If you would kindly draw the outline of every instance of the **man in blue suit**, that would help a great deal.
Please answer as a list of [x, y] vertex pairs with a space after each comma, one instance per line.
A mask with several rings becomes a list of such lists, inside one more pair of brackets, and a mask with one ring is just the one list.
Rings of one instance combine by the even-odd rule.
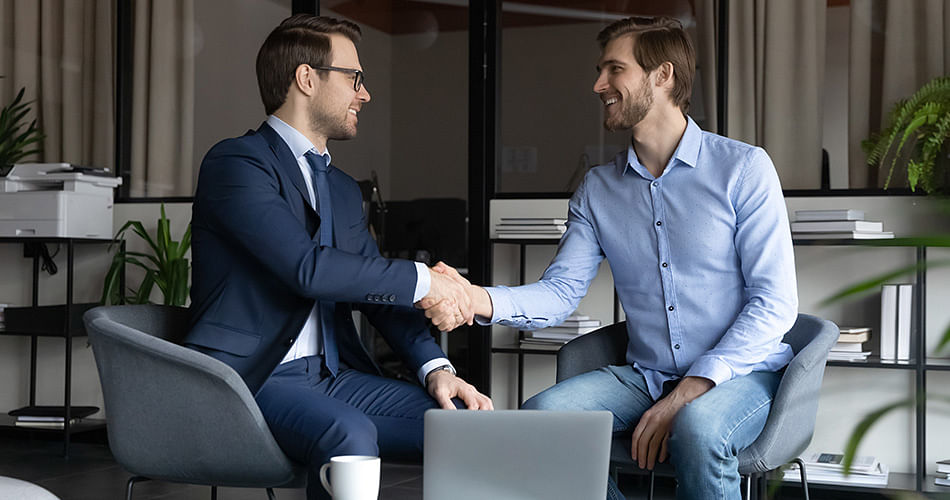
[[[356, 135], [359, 110], [370, 100], [356, 48], [361, 33], [355, 23], [298, 14], [284, 21], [268, 36], [257, 57], [258, 82], [268, 120], [257, 130], [219, 143], [208, 152], [201, 166], [193, 210], [193, 247], [192, 326], [185, 343], [232, 366], [248, 384], [279, 444], [290, 457], [311, 467], [308, 498], [326, 497], [314, 473], [334, 455], [421, 456], [423, 413], [431, 407], [455, 408], [454, 397], [470, 409], [492, 409], [492, 401], [455, 375], [455, 370], [430, 335], [424, 315], [412, 305], [423, 298], [455, 304], [454, 322], [472, 321], [473, 313], [463, 286], [417, 262], [381, 258], [365, 224], [358, 184], [331, 163], [326, 141], [351, 139]], [[423, 387], [382, 377], [360, 342], [352, 319], [353, 309], [361, 311], [417, 375]]]

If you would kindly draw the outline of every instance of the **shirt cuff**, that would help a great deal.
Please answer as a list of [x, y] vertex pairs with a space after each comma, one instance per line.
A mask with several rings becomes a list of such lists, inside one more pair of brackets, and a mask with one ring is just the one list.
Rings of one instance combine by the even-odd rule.
[[725, 382], [734, 378], [734, 371], [727, 363], [716, 357], [710, 356], [703, 356], [696, 360], [684, 376], [691, 376], [702, 377], [710, 380], [717, 386]]
[[446, 365], [453, 366], [454, 371], [454, 367], [451, 363], [447, 358], [435, 358], [425, 363], [417, 372], [417, 376], [424, 388], [425, 386], [425, 377], [433, 370], [441, 366]]
[[507, 287], [484, 287], [489, 296], [492, 304], [492, 317], [475, 316], [475, 320], [479, 325], [484, 326], [493, 324], [503, 319], [512, 317], [511, 304], [511, 290]]
[[420, 262], [414, 262], [417, 272], [417, 278], [414, 295], [413, 296], [413, 303], [418, 302], [428, 294], [431, 288], [431, 277], [428, 266]]

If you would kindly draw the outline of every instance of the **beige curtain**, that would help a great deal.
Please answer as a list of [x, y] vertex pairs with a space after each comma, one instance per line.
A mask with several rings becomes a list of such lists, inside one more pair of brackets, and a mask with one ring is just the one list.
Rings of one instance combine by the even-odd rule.
[[42, 154], [32, 160], [51, 162], [68, 162], [82, 165], [113, 168], [114, 159], [114, 97], [113, 0], [0, 0], [0, 76], [0, 105], [8, 104], [21, 88], [26, 87], [25, 100], [34, 100], [33, 111], [46, 138]]
[[[850, 23], [849, 118], [848, 124], [849, 182], [851, 188], [882, 187], [888, 172], [873, 170], [866, 165], [866, 157], [860, 147], [860, 142], [885, 126], [886, 116], [896, 101], [908, 97], [929, 80], [950, 73], [950, 0], [851, 0]], [[906, 172], [896, 170], [890, 185], [896, 187], [906, 186]]]
[[138, 197], [192, 196], [194, 190], [196, 167], [193, 163], [194, 111], [194, 0], [135, 0], [134, 5], [134, 28], [132, 138], [131, 195]]
[[826, 0], [732, 0], [729, 13], [728, 136], [764, 147], [772, 157], [784, 189], [814, 189], [820, 187], [822, 136], [822, 88], [824, 79]]
[[717, 18], [719, 0], [697, 0], [695, 4], [696, 22], [696, 51], [698, 71], [701, 76], [701, 86], [698, 90], [702, 98], [705, 114], [706, 130], [718, 133], [718, 106], [716, 89], [717, 79], [717, 62], [716, 58], [718, 45]]

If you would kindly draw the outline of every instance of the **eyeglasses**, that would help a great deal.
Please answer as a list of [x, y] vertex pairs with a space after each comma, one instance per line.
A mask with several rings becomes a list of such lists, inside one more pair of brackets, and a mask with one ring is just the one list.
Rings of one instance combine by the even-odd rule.
[[354, 91], [359, 91], [363, 85], [364, 77], [363, 71], [355, 69], [330, 66], [311, 66], [313, 69], [331, 71], [335, 71], [354, 75]]

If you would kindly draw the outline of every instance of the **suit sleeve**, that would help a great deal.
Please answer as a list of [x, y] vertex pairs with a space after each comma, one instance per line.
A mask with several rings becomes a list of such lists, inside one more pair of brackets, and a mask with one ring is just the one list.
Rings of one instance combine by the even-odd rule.
[[289, 182], [278, 175], [274, 165], [263, 161], [259, 153], [243, 141], [231, 140], [219, 144], [209, 152], [200, 169], [199, 188], [196, 194], [194, 225], [201, 225], [248, 254], [280, 281], [300, 296], [342, 302], [366, 302], [369, 294], [395, 295], [394, 304], [411, 306], [416, 277], [413, 262], [360, 255], [318, 245], [310, 236], [302, 222], [294, 215], [289, 204], [281, 195], [282, 191], [295, 189]]
[[[366, 315], [370, 322], [381, 334], [397, 355], [409, 364], [414, 374], [427, 362], [436, 358], [446, 358], [445, 354], [435, 341], [430, 333], [427, 320], [422, 312], [412, 307], [363, 303], [355, 305], [358, 310]], [[377, 246], [366, 228], [365, 216], [362, 220], [362, 227], [359, 233], [361, 241], [360, 254], [372, 258], [379, 258], [380, 254]]]

